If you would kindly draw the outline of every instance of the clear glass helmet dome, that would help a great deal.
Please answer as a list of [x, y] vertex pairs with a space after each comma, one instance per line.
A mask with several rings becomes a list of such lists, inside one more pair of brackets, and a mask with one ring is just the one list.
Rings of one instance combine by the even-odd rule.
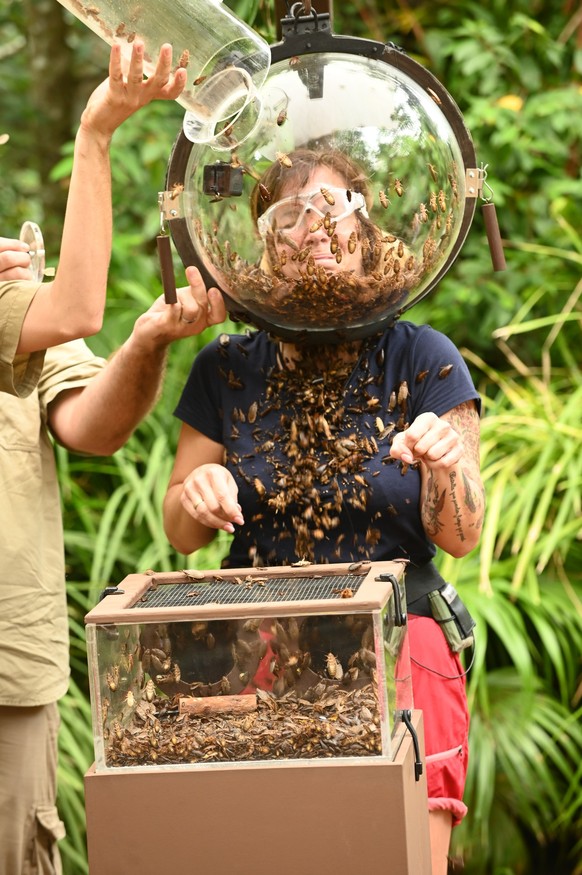
[[[433, 289], [452, 264], [466, 236], [475, 210], [474, 149], [455, 102], [434, 77], [397, 49], [367, 40], [312, 34], [298, 46], [290, 40], [273, 47], [270, 71], [254, 101], [240, 115], [217, 126], [213, 140], [202, 144], [189, 140], [187, 119], [170, 158], [161, 209], [184, 265], [197, 264], [208, 284], [220, 287], [232, 318], [267, 330], [274, 336], [299, 342], [339, 342], [375, 334]], [[308, 53], [298, 53], [307, 44]]]

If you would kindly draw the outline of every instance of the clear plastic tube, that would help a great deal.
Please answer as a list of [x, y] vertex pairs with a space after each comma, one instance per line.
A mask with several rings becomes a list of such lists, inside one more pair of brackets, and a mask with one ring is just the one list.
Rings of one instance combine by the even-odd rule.
[[110, 45], [117, 43], [122, 46], [122, 57], [128, 65], [133, 42], [137, 36], [144, 42], [144, 69], [147, 76], [152, 74], [162, 44], [169, 43], [173, 46], [175, 64], [188, 69], [187, 85], [177, 101], [187, 110], [190, 121], [190, 138], [198, 142], [210, 142], [254, 100], [269, 71], [270, 63], [270, 49], [268, 43], [218, 0], [171, 0], [167, 3], [156, 0], [59, 0], [61, 4]]

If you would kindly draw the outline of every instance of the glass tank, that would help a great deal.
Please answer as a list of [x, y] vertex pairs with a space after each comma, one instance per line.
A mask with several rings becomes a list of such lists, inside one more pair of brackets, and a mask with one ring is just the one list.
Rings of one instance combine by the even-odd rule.
[[208, 282], [224, 291], [231, 314], [285, 339], [335, 342], [375, 333], [429, 292], [452, 264], [467, 233], [474, 210], [477, 182], [472, 145], [456, 105], [436, 80], [423, 78], [423, 69], [397, 52], [399, 63], [337, 51], [326, 51], [275, 60], [245, 119], [223, 127], [210, 146], [189, 142], [187, 126], [176, 142], [168, 167], [167, 190], [160, 196], [163, 223], [167, 223], [184, 264], [198, 264]]
[[89, 667], [97, 771], [138, 767], [191, 768], [237, 762], [260, 763], [370, 757], [392, 759], [402, 732], [401, 713], [413, 707], [404, 596], [403, 563], [366, 563], [353, 566], [338, 565], [130, 575], [86, 616]]

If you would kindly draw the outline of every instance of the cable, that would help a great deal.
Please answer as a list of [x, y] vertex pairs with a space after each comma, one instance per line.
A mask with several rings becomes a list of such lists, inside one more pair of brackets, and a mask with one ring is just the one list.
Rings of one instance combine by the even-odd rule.
[[467, 676], [473, 665], [475, 660], [476, 648], [476, 639], [473, 632], [474, 642], [472, 646], [472, 655], [470, 663], [463, 673], [452, 676], [446, 675], [421, 663], [412, 657], [410, 657], [412, 663], [421, 668], [431, 673], [444, 679], [450, 680], [461, 679]]

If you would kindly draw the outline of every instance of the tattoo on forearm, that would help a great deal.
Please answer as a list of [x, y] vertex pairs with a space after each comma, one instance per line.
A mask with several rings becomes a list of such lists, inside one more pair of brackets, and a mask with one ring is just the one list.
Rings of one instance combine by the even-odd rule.
[[478, 460], [479, 456], [479, 420], [475, 409], [471, 402], [460, 405], [456, 408], [448, 413], [446, 417], [455, 430], [460, 434], [465, 450], [465, 455], [469, 458]]
[[460, 541], [464, 541], [466, 537], [463, 530], [461, 510], [457, 494], [457, 479], [455, 471], [451, 471], [449, 476], [451, 500], [452, 502], [454, 514], [454, 524], [457, 535]]
[[427, 491], [424, 509], [425, 525], [426, 530], [429, 537], [433, 538], [442, 531], [444, 524], [440, 516], [444, 507], [446, 496], [446, 489], [439, 493], [438, 486], [431, 474], [427, 484]]
[[471, 481], [467, 476], [463, 469], [462, 475], [465, 497], [465, 504], [468, 510], [474, 515], [477, 511], [477, 507], [476, 498]]

